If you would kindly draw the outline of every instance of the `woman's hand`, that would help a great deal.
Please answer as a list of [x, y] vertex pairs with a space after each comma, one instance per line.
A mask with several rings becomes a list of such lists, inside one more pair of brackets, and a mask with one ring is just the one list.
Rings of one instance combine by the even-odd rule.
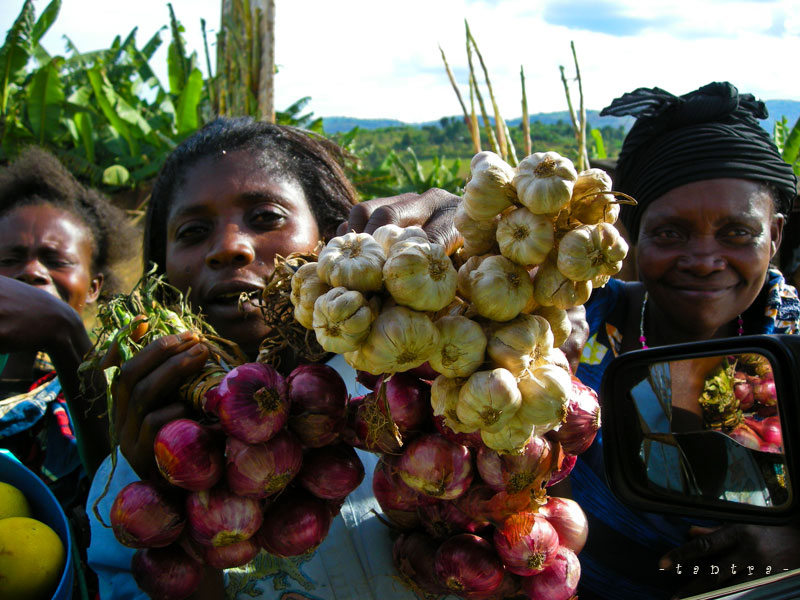
[[[699, 527], [692, 527], [689, 532], [693, 539], [663, 556], [658, 568], [673, 569], [680, 565], [682, 574], [686, 576], [687, 586], [679, 591], [682, 597], [716, 589], [744, 581], [751, 581], [760, 577], [800, 568], [800, 526], [785, 526], [773, 527], [750, 524], [728, 524], [715, 529]], [[699, 568], [697, 574], [692, 574], [695, 566]]]
[[370, 200], [359, 203], [351, 210], [348, 220], [339, 226], [336, 234], [341, 235], [349, 231], [372, 233], [381, 225], [392, 224], [404, 227], [417, 225], [424, 229], [430, 241], [443, 245], [449, 255], [453, 253], [464, 241], [454, 225], [455, 210], [461, 198], [446, 191], [434, 188], [420, 194], [408, 193], [393, 197]]
[[177, 392], [182, 382], [202, 369], [208, 356], [208, 351], [196, 334], [189, 332], [162, 337], [152, 342], [120, 366], [120, 372], [112, 390], [114, 402], [114, 425], [121, 451], [137, 474], [144, 479], [152, 474], [156, 467], [153, 456], [153, 443], [158, 430], [169, 421], [190, 415], [190, 410], [178, 397]]
[[[78, 352], [78, 360], [90, 345], [81, 317], [73, 308], [59, 298], [35, 286], [4, 276], [0, 276], [0, 353], [47, 351], [51, 355], [63, 355]], [[50, 356], [55, 360], [59, 356]]]

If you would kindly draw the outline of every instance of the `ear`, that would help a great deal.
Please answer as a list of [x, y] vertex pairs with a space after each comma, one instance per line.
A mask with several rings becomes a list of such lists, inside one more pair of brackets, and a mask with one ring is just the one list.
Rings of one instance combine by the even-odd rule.
[[772, 218], [770, 227], [771, 241], [771, 259], [775, 256], [780, 246], [785, 220], [784, 214], [775, 213]]
[[97, 273], [92, 279], [90, 283], [89, 289], [87, 293], [86, 304], [91, 304], [96, 302], [101, 292], [104, 279], [103, 273]]

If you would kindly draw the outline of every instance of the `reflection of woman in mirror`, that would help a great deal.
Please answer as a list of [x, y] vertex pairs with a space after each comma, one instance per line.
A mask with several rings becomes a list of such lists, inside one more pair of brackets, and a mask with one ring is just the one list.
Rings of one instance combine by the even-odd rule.
[[[770, 263], [780, 244], [784, 223], [797, 193], [797, 179], [758, 120], [768, 117], [764, 103], [726, 83], [713, 83], [679, 97], [658, 88], [637, 90], [615, 100], [602, 114], [637, 118], [620, 151], [614, 188], [635, 197], [639, 205], [622, 207], [620, 218], [632, 243], [638, 281], [612, 281], [595, 291], [586, 306], [590, 334], [577, 375], [586, 384], [597, 390], [607, 366], [617, 354], [647, 347], [762, 333], [797, 333], [800, 308], [796, 291]], [[800, 529], [729, 525], [693, 538], [687, 520], [633, 511], [621, 504], [605, 484], [601, 435], [592, 447], [580, 456], [571, 475], [572, 495], [581, 505], [589, 520], [590, 539], [580, 557], [583, 569], [578, 593], [583, 600], [595, 598], [665, 598], [689, 584], [701, 590], [721, 586], [722, 581], [703, 581], [701, 577], [666, 579], [658, 564], [674, 575], [671, 565], [707, 562], [770, 565], [775, 569], [800, 567]]]

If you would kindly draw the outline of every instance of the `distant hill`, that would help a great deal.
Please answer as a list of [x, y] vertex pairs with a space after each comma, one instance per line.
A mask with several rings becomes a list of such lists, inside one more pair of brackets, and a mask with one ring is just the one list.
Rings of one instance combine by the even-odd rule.
[[[330, 134], [349, 131], [356, 127], [369, 130], [382, 128], [412, 126], [418, 127], [439, 125], [439, 120], [417, 123], [408, 123], [394, 119], [361, 119], [349, 117], [323, 117], [324, 130]], [[776, 120], [786, 117], [790, 127], [794, 125], [800, 117], [800, 101], [790, 100], [765, 100], [770, 117], [762, 122], [763, 127], [771, 133]], [[588, 123], [594, 128], [623, 126], [627, 129], [633, 124], [633, 117], [600, 117], [598, 110], [587, 110]], [[531, 114], [531, 120], [541, 122], [545, 124], [555, 124], [559, 122], [569, 123], [569, 114], [567, 110], [557, 112]], [[507, 120], [510, 128], [520, 123], [521, 118]], [[454, 118], [462, 118], [459, 114]]]

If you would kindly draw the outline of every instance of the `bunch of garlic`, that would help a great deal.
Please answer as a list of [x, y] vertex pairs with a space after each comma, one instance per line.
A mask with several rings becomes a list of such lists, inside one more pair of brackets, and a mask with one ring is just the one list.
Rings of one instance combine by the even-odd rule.
[[387, 225], [370, 234], [353, 232], [331, 239], [321, 251], [317, 262], [305, 265], [293, 276], [291, 297], [297, 321], [314, 332], [324, 350], [341, 354], [354, 369], [378, 375], [407, 371], [427, 363], [439, 375], [432, 384], [431, 401], [434, 414], [441, 416], [448, 427], [458, 433], [479, 433], [485, 445], [500, 452], [517, 453], [531, 438], [559, 428], [566, 416], [572, 376], [565, 356], [560, 350], [571, 329], [566, 309], [586, 302], [594, 286], [601, 286], [618, 270], [628, 249], [613, 225], [619, 211], [606, 173], [593, 168], [578, 175], [570, 161], [554, 152], [536, 153], [524, 159], [515, 170], [492, 152], [480, 152], [471, 161], [471, 175], [454, 220], [465, 242], [453, 259], [441, 245], [430, 242], [422, 228]]

